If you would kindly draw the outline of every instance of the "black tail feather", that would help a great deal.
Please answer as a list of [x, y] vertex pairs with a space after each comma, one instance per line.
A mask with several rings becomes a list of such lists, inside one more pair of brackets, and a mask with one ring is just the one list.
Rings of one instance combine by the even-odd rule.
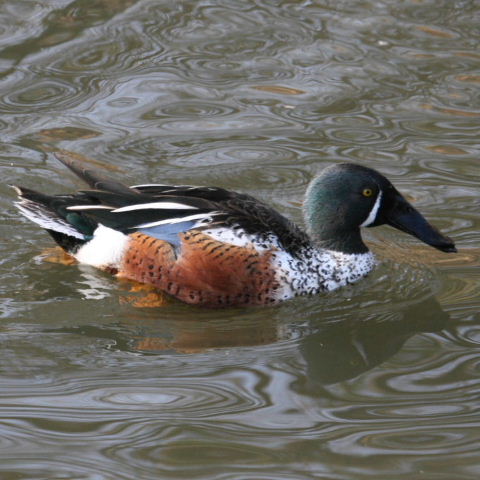
[[[15, 205], [25, 217], [37, 224], [46, 230], [60, 246], [70, 253], [75, 253], [81, 245], [87, 241], [85, 234], [66, 218], [66, 207], [71, 197], [69, 196], [54, 196], [46, 195], [36, 191], [22, 187], [14, 186], [19, 198]], [[93, 225], [90, 229], [94, 229]]]
[[77, 238], [54, 230], [46, 229], [46, 230], [51, 236], [58, 245], [67, 252], [71, 254], [75, 254], [82, 245], [86, 242]]
[[104, 190], [117, 193], [130, 195], [138, 193], [120, 182], [113, 180], [102, 175], [93, 170], [85, 168], [82, 163], [74, 159], [70, 156], [60, 152], [56, 152], [54, 155], [57, 159], [91, 187], [97, 190]]

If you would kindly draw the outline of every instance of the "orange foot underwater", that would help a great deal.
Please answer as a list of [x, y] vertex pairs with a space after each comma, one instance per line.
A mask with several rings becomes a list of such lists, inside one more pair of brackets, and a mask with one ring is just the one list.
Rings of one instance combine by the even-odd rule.
[[151, 285], [129, 281], [129, 290], [131, 294], [120, 297], [120, 303], [127, 304], [141, 308], [154, 308], [163, 307], [171, 303], [171, 298]]
[[63, 249], [57, 246], [58, 247], [51, 247], [44, 250], [38, 257], [42, 261], [59, 264], [66, 265], [74, 265], [78, 263], [77, 260]]

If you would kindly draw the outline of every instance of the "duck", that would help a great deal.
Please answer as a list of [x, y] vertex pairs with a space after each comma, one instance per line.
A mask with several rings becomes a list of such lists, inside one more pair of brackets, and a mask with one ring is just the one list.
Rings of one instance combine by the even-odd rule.
[[80, 263], [96, 267], [118, 277], [147, 284], [187, 304], [213, 308], [274, 305], [301, 295], [312, 295], [335, 290], [360, 280], [372, 271], [376, 264], [374, 255], [363, 241], [361, 231], [366, 228], [388, 225], [413, 236], [428, 245], [446, 253], [456, 252], [455, 243], [430, 224], [381, 173], [369, 167], [353, 163], [335, 163], [326, 167], [308, 185], [303, 204], [304, 230], [268, 205], [250, 195], [212, 186], [176, 185], [149, 183], [129, 186], [86, 166], [84, 162], [57, 152], [56, 158], [85, 182], [90, 188], [70, 194], [46, 194], [25, 187], [13, 186], [18, 196], [15, 205], [24, 216], [46, 230], [57, 244]]

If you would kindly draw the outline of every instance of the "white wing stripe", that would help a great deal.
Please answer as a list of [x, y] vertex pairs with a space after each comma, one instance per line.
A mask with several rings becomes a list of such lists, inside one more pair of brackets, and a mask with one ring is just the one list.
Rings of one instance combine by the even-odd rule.
[[179, 185], [157, 184], [141, 184], [137, 185], [133, 185], [128, 188], [139, 189], [153, 187], [169, 187], [168, 190], [164, 190], [162, 193], [170, 192], [174, 192], [180, 189], [183, 190], [198, 190], [196, 189], [204, 190], [213, 191], [217, 189], [216, 187], [209, 187], [193, 185]]
[[198, 220], [210, 220], [212, 216], [216, 212], [212, 212], [208, 214], [196, 214], [183, 217], [177, 217], [169, 219], [146, 223], [135, 226], [134, 228], [147, 228], [164, 225], [171, 224], [179, 223], [187, 221]]
[[117, 208], [111, 212], [119, 213], [138, 210], [153, 209], [166, 209], [189, 210], [196, 210], [199, 208], [192, 206], [175, 202], [154, 202], [150, 203], [131, 205], [125, 207]]
[[115, 208], [113, 207], [101, 205], [75, 205], [77, 206], [73, 206], [67, 207], [67, 210], [76, 211], [88, 210], [101, 209], [113, 210]]
[[128, 187], [131, 188], [135, 188], [152, 187], [172, 187], [172, 185], [162, 184], [155, 184], [151, 183], [153, 184], [146, 184], [132, 185]]

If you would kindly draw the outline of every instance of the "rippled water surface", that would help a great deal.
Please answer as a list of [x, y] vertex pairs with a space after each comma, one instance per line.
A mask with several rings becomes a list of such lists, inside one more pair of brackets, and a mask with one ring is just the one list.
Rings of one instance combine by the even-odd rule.
[[[0, 72], [1, 264], [0, 479], [134, 480], [173, 479], [477, 480], [480, 476], [480, 411], [479, 237], [480, 4], [472, 0], [341, 1], [155, 0], [6, 0], [0, 6]], [[142, 308], [150, 296], [95, 270], [46, 261], [44, 251], [53, 245], [47, 235], [15, 213], [8, 184], [16, 183], [50, 192], [64, 192], [81, 186], [48, 152], [57, 149], [73, 152], [133, 183], [157, 182], [211, 184], [247, 192], [269, 202], [292, 219], [301, 222], [300, 203], [308, 181], [325, 166], [337, 161], [353, 161], [382, 170], [432, 222], [457, 241], [458, 255], [445, 255], [387, 227], [367, 231], [367, 239], [381, 261], [374, 273], [357, 285], [332, 294], [293, 300], [275, 308], [208, 311], [173, 303], [157, 308]]]

